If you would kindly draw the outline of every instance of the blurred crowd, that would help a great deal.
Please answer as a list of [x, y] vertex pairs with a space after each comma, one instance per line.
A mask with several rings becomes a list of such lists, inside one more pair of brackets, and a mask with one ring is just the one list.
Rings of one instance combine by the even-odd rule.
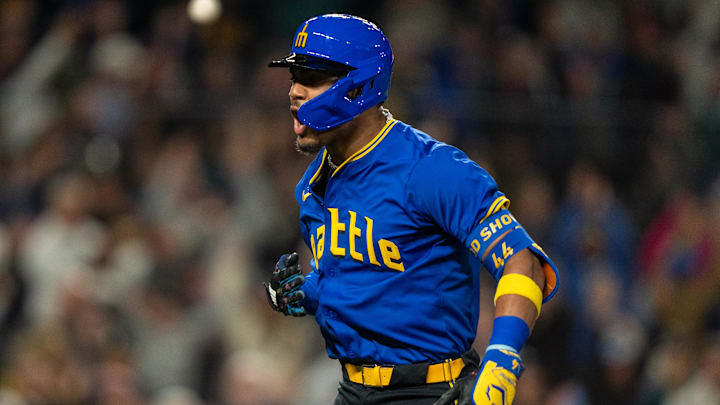
[[[388, 107], [394, 116], [462, 149], [491, 172], [510, 199], [512, 211], [561, 268], [561, 293], [547, 305], [522, 356], [527, 364], [515, 405], [639, 404], [643, 405], [720, 404], [720, 163], [720, 3], [715, 1], [647, 0], [392, 0], [224, 1], [221, 18], [205, 25], [189, 20], [186, 1], [102, 0], [1, 0], [0, 5], [0, 405], [291, 405], [332, 403], [341, 367], [325, 355], [322, 340], [312, 318], [287, 319], [269, 309], [261, 287], [279, 254], [297, 249], [307, 269], [309, 255], [299, 236], [294, 187], [311, 158], [295, 153], [287, 97], [289, 73], [265, 67], [269, 60], [287, 54], [296, 26], [312, 15], [342, 10], [375, 20], [389, 38], [397, 57]], [[476, 348], [484, 349], [491, 325], [493, 280], [485, 277]]]

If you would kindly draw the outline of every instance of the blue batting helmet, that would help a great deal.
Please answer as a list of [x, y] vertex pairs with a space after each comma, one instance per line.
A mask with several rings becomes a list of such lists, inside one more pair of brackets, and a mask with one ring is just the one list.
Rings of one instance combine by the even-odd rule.
[[[294, 37], [290, 55], [282, 59], [270, 63], [269, 67], [290, 67], [295, 66], [315, 70], [327, 71], [333, 75], [344, 76], [323, 93], [303, 104], [298, 111], [298, 120], [314, 130], [326, 130], [352, 120], [355, 116], [387, 99], [394, 59], [390, 45], [384, 34], [375, 24], [356, 16], [340, 14], [328, 14], [311, 18], [300, 25]], [[348, 92], [358, 88], [362, 89], [358, 97], [348, 98]]]

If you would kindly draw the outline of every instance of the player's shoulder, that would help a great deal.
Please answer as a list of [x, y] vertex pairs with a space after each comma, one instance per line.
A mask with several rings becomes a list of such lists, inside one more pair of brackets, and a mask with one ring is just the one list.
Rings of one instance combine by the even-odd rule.
[[407, 176], [406, 185], [406, 190], [422, 189], [426, 190], [433, 189], [450, 189], [471, 184], [476, 188], [492, 189], [497, 187], [496, 182], [488, 172], [476, 162], [469, 158], [465, 152], [457, 147], [438, 140], [426, 133], [405, 123], [401, 129], [401, 135], [397, 137], [410, 148], [413, 162]]
[[453, 153], [458, 153], [467, 158], [467, 157], [461, 150], [454, 146], [445, 143], [435, 138], [431, 135], [421, 130], [403, 122], [399, 121], [394, 127], [396, 135], [392, 137], [394, 141], [388, 146], [399, 154], [404, 154], [409, 156], [415, 160], [426, 159], [440, 159], [452, 157]]
[[467, 167], [484, 171], [478, 164], [468, 157], [466, 153], [457, 147], [438, 140], [432, 136], [418, 129], [403, 123], [399, 123], [403, 125], [400, 130], [403, 141], [411, 151], [415, 158], [417, 168], [426, 168], [430, 170], [436, 169], [441, 171]]

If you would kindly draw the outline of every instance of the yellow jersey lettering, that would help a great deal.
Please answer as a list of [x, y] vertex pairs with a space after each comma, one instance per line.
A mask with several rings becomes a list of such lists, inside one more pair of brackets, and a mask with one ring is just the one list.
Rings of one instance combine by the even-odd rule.
[[471, 243], [471, 250], [474, 254], [476, 256], [478, 255], [480, 248], [481, 247], [479, 241], [475, 239]]
[[500, 219], [503, 225], [508, 225], [512, 222], [512, 218], [507, 214], [503, 214]]
[[483, 242], [486, 242], [492, 235], [488, 227], [485, 227], [481, 230], [480, 235], [482, 236], [483, 240]]
[[502, 225], [499, 219], [495, 219], [495, 221], [494, 222], [490, 222], [489, 225], [490, 228], [492, 233], [496, 233], [498, 230], [502, 228]]
[[503, 253], [503, 257], [506, 259], [510, 256], [514, 254], [514, 250], [512, 248], [508, 248], [505, 242], [503, 242], [502, 247]]
[[392, 242], [388, 240], [384, 239], [380, 239], [378, 243], [380, 248], [384, 264], [389, 268], [400, 272], [404, 271], [404, 267], [403, 263], [399, 261], [401, 258], [399, 250], [397, 246]]
[[504, 265], [504, 260], [503, 258], [499, 258], [494, 254], [496, 253], [492, 253], [492, 256], [494, 264], [496, 269], [498, 269]]
[[366, 223], [366, 238], [368, 257], [370, 263], [379, 267], [381, 266], [376, 257], [374, 247], [374, 243], [372, 235], [373, 229], [373, 221], [370, 217], [365, 217]]
[[323, 225], [317, 228], [317, 260], [321, 259], [323, 255], [324, 250], [325, 230], [325, 225]]
[[307, 34], [305, 31], [308, 25], [306, 22], [301, 32], [299, 32], [296, 38], [295, 45], [295, 47], [303, 48], [306, 46]]
[[345, 224], [339, 221], [339, 213], [337, 208], [327, 208], [331, 215], [331, 245], [330, 250], [332, 255], [341, 257], [345, 255], [345, 249], [338, 246], [338, 236], [339, 232], [344, 232], [346, 227]]
[[[363, 239], [362, 229], [357, 226], [358, 213], [348, 209], [349, 223], [341, 222], [339, 208], [327, 208], [330, 214], [330, 251], [333, 256], [340, 257], [346, 257], [346, 252], [354, 260], [360, 263], [365, 263], [365, 254], [358, 245]], [[376, 253], [376, 246], [379, 247], [383, 265], [390, 269], [403, 272], [405, 269], [398, 245], [386, 239], [380, 239], [376, 244], [373, 238], [374, 220], [368, 217], [364, 217], [366, 222], [365, 233], [364, 237], [367, 249], [367, 259], [369, 263], [378, 267], [383, 267]], [[311, 247], [317, 265], [323, 256], [325, 236], [325, 225], [317, 228], [315, 235], [311, 235]], [[474, 240], [472, 245], [472, 249], [477, 256], [480, 248], [480, 242]], [[347, 233], [348, 246], [341, 245], [341, 238], [340, 233]]]
[[356, 261], [363, 262], [363, 255], [355, 250], [355, 244], [356, 238], [360, 238], [361, 234], [361, 230], [356, 227], [356, 218], [357, 214], [353, 211], [349, 210], [348, 212], [350, 216], [350, 222], [348, 231], [350, 256]]

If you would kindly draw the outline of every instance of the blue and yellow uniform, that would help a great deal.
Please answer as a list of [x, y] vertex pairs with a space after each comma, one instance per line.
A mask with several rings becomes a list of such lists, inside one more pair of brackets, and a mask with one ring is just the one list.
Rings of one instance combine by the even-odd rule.
[[[335, 167], [324, 148], [313, 161], [296, 188], [303, 237], [313, 254], [310, 274], [302, 276], [297, 253], [281, 255], [269, 283], [264, 283], [270, 307], [286, 315], [301, 316], [314, 313], [326, 342], [327, 353], [342, 362], [343, 378], [339, 386], [335, 405], [401, 404], [466, 405], [511, 405], [523, 367], [520, 352], [534, 324], [529, 303], [533, 304], [539, 317], [543, 301], [550, 299], [557, 289], [557, 272], [554, 265], [508, 210], [509, 201], [489, 174], [458, 149], [438, 141], [404, 123], [388, 118], [382, 130], [366, 145]], [[313, 152], [313, 142], [339, 147], [338, 156], [349, 152], [336, 143], [339, 132], [323, 134], [341, 126], [372, 108], [358, 126], [346, 126], [344, 137], [361, 136], [361, 125], [378, 125], [390, 115], [380, 106], [388, 97], [394, 58], [387, 38], [375, 24], [353, 15], [328, 14], [308, 19], [298, 27], [289, 56], [270, 62], [268, 66], [290, 68], [292, 84], [289, 93], [299, 149]], [[472, 348], [478, 319], [480, 267], [485, 267], [498, 282], [494, 299], [511, 294], [520, 298], [504, 298], [493, 321], [492, 334], [482, 359]], [[518, 260], [505, 271], [507, 261], [522, 251]], [[539, 258], [542, 270], [526, 249]]]
[[[353, 363], [401, 364], [442, 361], [462, 353], [470, 348], [475, 336], [479, 302], [479, 272], [483, 262], [495, 279], [502, 277], [502, 261], [513, 253], [513, 249], [504, 245], [493, 250], [493, 258], [476, 257], [486, 250], [485, 242], [518, 225], [507, 210], [510, 203], [487, 172], [458, 149], [443, 143], [400, 121], [389, 119], [384, 128], [366, 145], [332, 171], [329, 166], [326, 151], [322, 151], [309, 166], [294, 192], [299, 203], [302, 236], [313, 254], [312, 267], [302, 288], [305, 294], [304, 306], [308, 313], [314, 314], [324, 337], [329, 356]], [[539, 246], [526, 243], [518, 248], [529, 248], [542, 260], [546, 274], [545, 301], [555, 293], [557, 274], [554, 266]]]

